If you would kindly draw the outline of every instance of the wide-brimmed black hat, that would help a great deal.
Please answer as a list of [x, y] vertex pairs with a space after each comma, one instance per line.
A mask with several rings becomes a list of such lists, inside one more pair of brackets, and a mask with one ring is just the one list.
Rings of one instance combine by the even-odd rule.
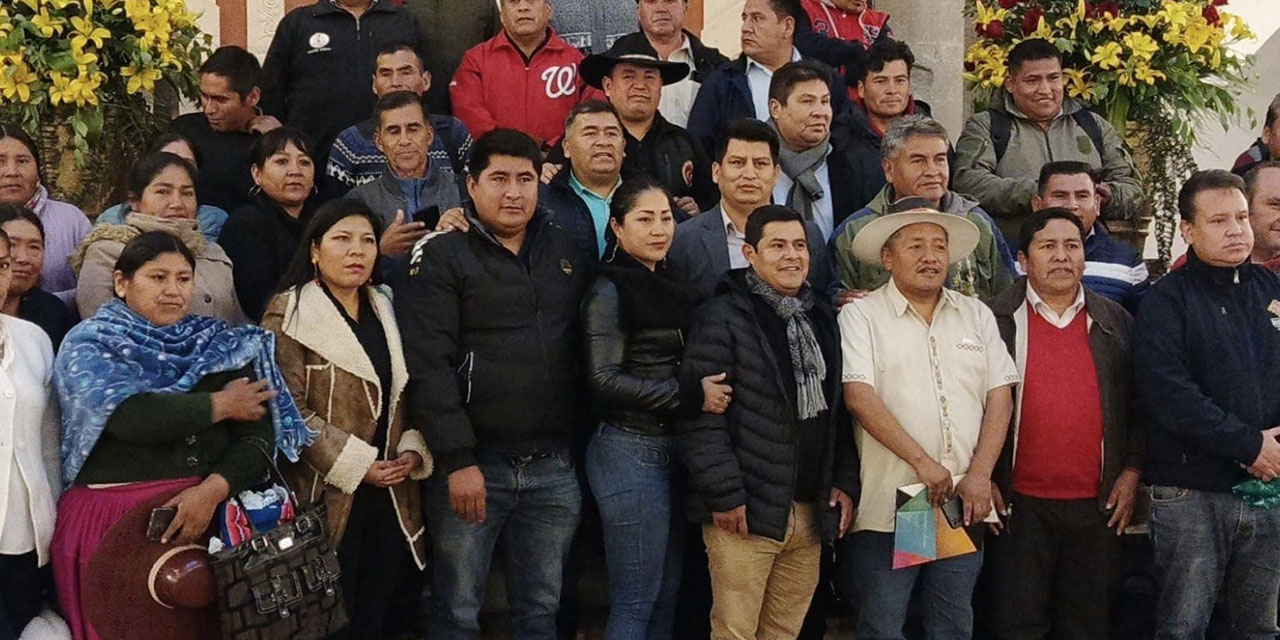
[[690, 73], [689, 67], [685, 63], [662, 61], [645, 38], [624, 38], [619, 40], [608, 50], [603, 53], [590, 55], [580, 64], [580, 72], [585, 82], [592, 87], [602, 89], [602, 79], [610, 74], [617, 64], [624, 63], [656, 69], [660, 72], [663, 85], [670, 85], [685, 79]]

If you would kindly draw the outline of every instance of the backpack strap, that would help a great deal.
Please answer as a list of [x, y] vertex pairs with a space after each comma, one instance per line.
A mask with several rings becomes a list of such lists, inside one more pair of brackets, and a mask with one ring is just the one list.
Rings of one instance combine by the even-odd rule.
[[1080, 109], [1072, 114], [1073, 119], [1086, 133], [1094, 146], [1101, 160], [1103, 153], [1104, 146], [1102, 130], [1094, 114], [1089, 109]]
[[1012, 128], [1012, 117], [1008, 112], [996, 109], [987, 109], [990, 117], [990, 132], [997, 166], [1006, 153], [1011, 138]]

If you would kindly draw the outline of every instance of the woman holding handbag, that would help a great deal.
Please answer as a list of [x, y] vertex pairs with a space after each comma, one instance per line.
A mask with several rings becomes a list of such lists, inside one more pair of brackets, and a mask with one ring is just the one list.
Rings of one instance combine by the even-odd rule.
[[52, 547], [55, 581], [64, 614], [76, 640], [100, 638], [86, 616], [82, 591], [91, 558], [108, 529], [136, 505], [165, 491], [182, 490], [164, 505], [177, 509], [162, 537], [162, 543], [205, 543], [215, 509], [222, 501], [264, 478], [269, 462], [262, 450], [266, 442], [293, 461], [312, 437], [288, 394], [276, 394], [285, 385], [274, 362], [274, 335], [257, 327], [232, 328], [221, 320], [188, 314], [195, 278], [196, 259], [179, 238], [159, 230], [139, 234], [124, 247], [114, 266], [113, 286], [116, 297], [69, 333], [54, 363], [54, 381], [62, 407], [62, 478], [70, 488], [59, 502]]
[[420, 432], [405, 425], [404, 389], [408, 378], [389, 291], [374, 285], [382, 220], [362, 202], [341, 198], [320, 207], [304, 231], [299, 251], [281, 283], [282, 291], [268, 303], [262, 325], [277, 334], [277, 358], [287, 384], [309, 426], [320, 434], [302, 453], [301, 461], [283, 469], [303, 505], [323, 500], [327, 504], [330, 531], [342, 570], [341, 585], [351, 624], [343, 637], [383, 638], [396, 585], [410, 558], [420, 572], [425, 566], [425, 543], [419, 482], [432, 472], [432, 459]]

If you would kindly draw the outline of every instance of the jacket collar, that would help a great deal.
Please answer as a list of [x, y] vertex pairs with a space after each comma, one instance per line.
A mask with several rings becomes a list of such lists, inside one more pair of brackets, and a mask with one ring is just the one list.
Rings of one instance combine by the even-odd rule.
[[[1097, 327], [1106, 333], [1113, 333], [1121, 329], [1121, 317], [1116, 312], [1117, 306], [1094, 292], [1082, 284], [1084, 295], [1084, 311]], [[1028, 279], [1024, 276], [1019, 278], [991, 301], [989, 306], [996, 317], [1012, 317], [1027, 300]]]
[[[501, 248], [506, 250], [498, 239], [480, 220], [473, 203], [466, 203], [465, 208], [465, 214], [470, 224], [470, 230], [466, 233], [473, 233]], [[526, 244], [546, 227], [552, 223], [553, 215], [539, 202], [532, 217], [526, 226]], [[566, 173], [561, 170], [561, 174]]]
[[[346, 10], [337, 5], [336, 0], [318, 0], [313, 6], [313, 15], [324, 15], [339, 14], [350, 15]], [[373, 0], [365, 15], [377, 12], [384, 13], [392, 13], [395, 9], [388, 0]]]
[[1257, 267], [1247, 260], [1243, 263], [1234, 267], [1220, 267], [1209, 265], [1200, 259], [1193, 248], [1188, 249], [1187, 256], [1186, 268], [1189, 275], [1215, 287], [1224, 287], [1241, 284], [1248, 281], [1254, 275], [1254, 271]]
[[[319, 284], [312, 280], [296, 291], [290, 292], [284, 314], [283, 333], [326, 359], [336, 367], [376, 386], [381, 399], [381, 382], [371, 361], [345, 319]], [[406, 386], [408, 378], [400, 334], [396, 323], [389, 293], [383, 288], [370, 286], [365, 289], [371, 306], [385, 333], [391, 358], [392, 376], [392, 388], [389, 395], [394, 405]]]
[[546, 36], [543, 41], [527, 58], [523, 52], [513, 41], [505, 29], [499, 32], [494, 40], [496, 48], [506, 48], [528, 62], [544, 51], [558, 51], [569, 46], [561, 40], [553, 29], [548, 27], [546, 31]]
[[[1000, 109], [1008, 113], [1014, 117], [1025, 120], [1029, 119], [1025, 114], [1018, 109], [1014, 101], [1012, 94], [1007, 91], [1002, 89], [1003, 99], [992, 107]], [[1055, 121], [1064, 117], [1068, 117], [1084, 108], [1082, 103], [1074, 99], [1068, 97], [1064, 97], [1061, 111], [1055, 119]]]

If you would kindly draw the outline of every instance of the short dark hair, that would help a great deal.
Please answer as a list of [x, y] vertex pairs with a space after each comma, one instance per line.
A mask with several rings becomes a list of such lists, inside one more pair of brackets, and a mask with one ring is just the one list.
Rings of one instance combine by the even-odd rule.
[[715, 162], [722, 162], [724, 158], [731, 140], [736, 140], [750, 142], [761, 142], [769, 145], [771, 156], [776, 164], [780, 149], [780, 142], [777, 134], [772, 127], [762, 121], [752, 118], [740, 118], [727, 121], [720, 132], [715, 151]]
[[1099, 182], [1097, 172], [1091, 164], [1080, 161], [1063, 160], [1049, 162], [1042, 166], [1037, 183], [1037, 192], [1042, 198], [1045, 194], [1048, 184], [1053, 177], [1060, 176], [1087, 175], [1095, 185]]
[[646, 174], [640, 175], [623, 181], [614, 192], [610, 200], [609, 207], [610, 218], [620, 224], [624, 223], [625, 216], [634, 208], [639, 197], [645, 193], [652, 191], [659, 191], [669, 200], [670, 194], [663, 184], [653, 177]]
[[502, 156], [527, 159], [532, 163], [535, 173], [541, 174], [543, 157], [537, 142], [527, 134], [516, 130], [499, 128], [486, 133], [476, 140], [472, 146], [469, 167], [469, 175], [478, 180], [483, 171], [489, 166], [493, 157]]
[[1085, 238], [1086, 232], [1080, 218], [1065, 208], [1051, 207], [1034, 212], [1026, 218], [1020, 228], [1019, 247], [1019, 252], [1027, 254], [1034, 235], [1046, 227], [1049, 221], [1057, 219], [1066, 220], [1072, 223], [1079, 232], [1081, 241]]
[[138, 269], [165, 253], [179, 253], [188, 263], [194, 271], [196, 267], [196, 260], [190, 249], [176, 236], [168, 232], [156, 230], [142, 233], [126, 244], [112, 270], [121, 272], [126, 279], [132, 278]]
[[43, 179], [39, 148], [33, 138], [20, 126], [14, 123], [0, 122], [0, 140], [11, 138], [17, 141], [25, 146], [36, 162], [37, 172]]
[[571, 108], [566, 117], [564, 128], [566, 132], [579, 116], [590, 114], [608, 113], [612, 115], [617, 119], [620, 126], [623, 124], [620, 115], [615, 107], [611, 103], [596, 99], [590, 99], [582, 102]]
[[198, 171], [194, 165], [187, 160], [177, 155], [166, 152], [159, 152], [145, 155], [137, 161], [130, 173], [128, 189], [128, 197], [135, 199], [140, 199], [147, 186], [161, 173], [171, 167], [177, 167], [185, 171], [192, 181], [193, 185], [198, 182]]
[[915, 57], [909, 45], [903, 41], [882, 37], [877, 40], [867, 51], [862, 60], [862, 72], [858, 79], [863, 80], [871, 73], [883, 71], [887, 64], [900, 60], [906, 63], [908, 74], [915, 66]]
[[775, 12], [779, 20], [789, 17], [798, 22], [802, 20], [808, 22], [809, 20], [803, 8], [798, 0], [768, 0], [769, 7]]
[[797, 212], [787, 206], [770, 204], [758, 207], [749, 215], [745, 231], [745, 243], [756, 249], [763, 236], [765, 225], [776, 222], [799, 222], [803, 226], [804, 218]]
[[822, 63], [810, 60], [802, 60], [787, 63], [778, 69], [774, 74], [769, 85], [768, 98], [776, 101], [785, 106], [797, 86], [802, 83], [814, 81], [821, 81], [830, 89], [830, 78], [828, 70]]
[[421, 109], [424, 122], [429, 127], [431, 126], [429, 114], [421, 96], [408, 90], [391, 92], [380, 98], [376, 102], [373, 109], [373, 117], [380, 130], [383, 123], [381, 118], [385, 113], [402, 108], [416, 105]]
[[310, 154], [310, 143], [306, 135], [298, 129], [291, 127], [279, 127], [259, 136], [250, 149], [250, 164], [261, 169], [270, 157], [284, 150], [291, 144], [305, 154]]
[[376, 63], [377, 59], [385, 55], [390, 55], [404, 51], [407, 51], [414, 54], [420, 69], [425, 69], [423, 58], [417, 49], [409, 43], [405, 41], [394, 41], [384, 45], [376, 52], [374, 60], [376, 70]]
[[1265, 116], [1264, 126], [1267, 128], [1272, 128], [1273, 126], [1280, 117], [1280, 94], [1277, 94], [1269, 104]]
[[197, 170], [202, 164], [202, 157], [198, 148], [190, 138], [184, 134], [172, 129], [167, 129], [158, 133], [151, 138], [144, 153], [149, 154], [161, 152], [163, 148], [173, 143], [178, 142], [185, 144], [192, 153]]
[[10, 236], [2, 229], [0, 229], [0, 239], [8, 250], [12, 248]]
[[1040, 38], [1032, 38], [1023, 41], [1013, 47], [1009, 52], [1007, 64], [1010, 77], [1015, 76], [1023, 65], [1029, 62], [1048, 59], [1057, 60], [1061, 66], [1062, 54], [1054, 45], [1047, 40]]
[[[324, 203], [317, 209], [304, 229], [297, 249], [279, 284], [278, 291], [284, 291], [300, 287], [316, 278], [316, 269], [311, 260], [310, 249], [319, 245], [325, 233], [340, 221], [352, 216], [361, 216], [369, 221], [376, 239], [380, 242], [383, 231], [383, 222], [380, 216], [362, 201], [351, 198], [341, 198]], [[376, 283], [380, 272], [379, 265], [380, 257], [375, 257], [374, 267], [371, 271], [370, 283]]]
[[1268, 169], [1280, 169], [1280, 160], [1269, 160], [1256, 165], [1245, 174], [1244, 179], [1246, 196], [1252, 208], [1252, 203], [1262, 172]]
[[261, 66], [256, 57], [245, 49], [234, 45], [218, 47], [198, 69], [199, 74], [215, 74], [227, 78], [231, 90], [243, 99], [255, 88], [260, 87]]
[[1195, 218], [1195, 201], [1199, 194], [1208, 191], [1234, 189], [1247, 196], [1244, 180], [1238, 176], [1228, 171], [1220, 169], [1201, 170], [1192, 174], [1183, 185], [1178, 196], [1178, 208], [1181, 219], [1192, 223]]
[[29, 209], [21, 205], [6, 203], [0, 203], [0, 226], [12, 221], [20, 220], [25, 221], [35, 226], [39, 233], [43, 244], [45, 237], [45, 231], [43, 223], [37, 215]]

